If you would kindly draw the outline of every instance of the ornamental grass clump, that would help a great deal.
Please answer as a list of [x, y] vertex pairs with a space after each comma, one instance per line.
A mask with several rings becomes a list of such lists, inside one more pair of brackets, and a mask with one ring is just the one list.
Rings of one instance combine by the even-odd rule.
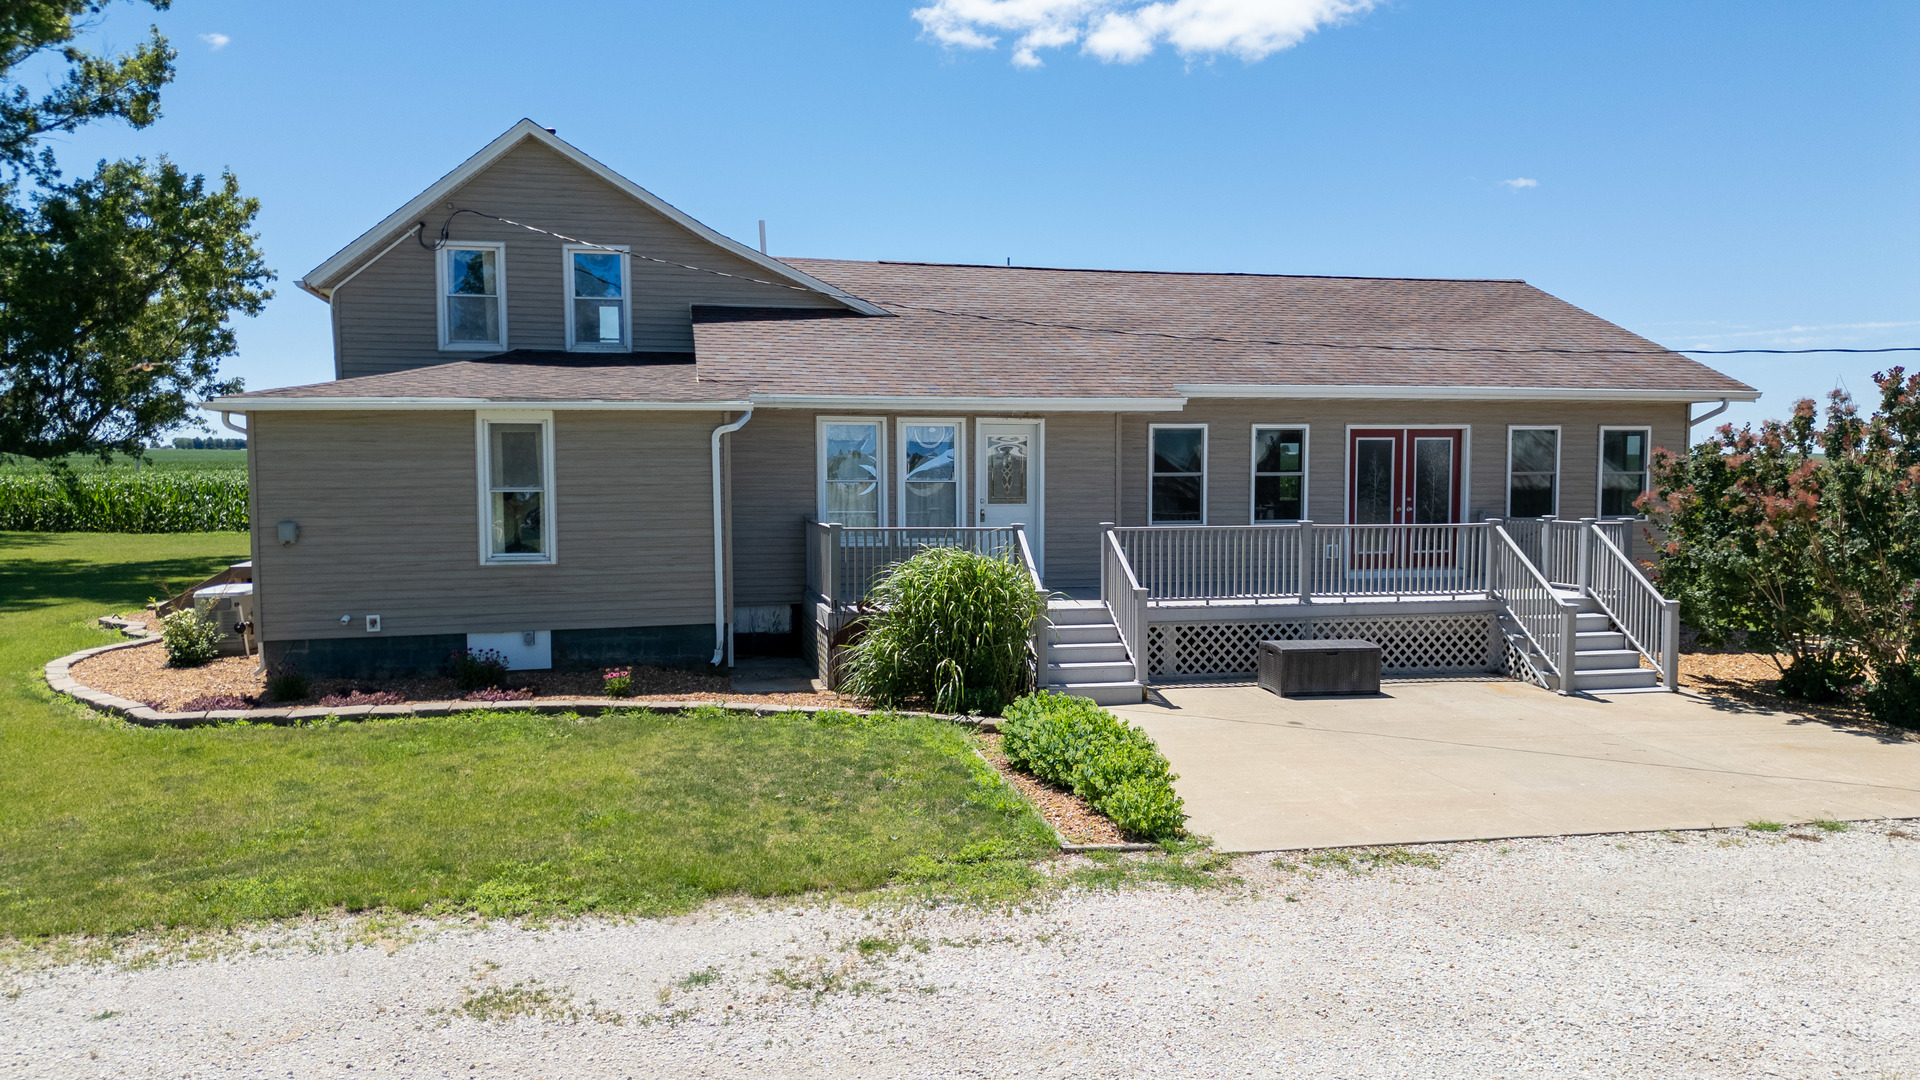
[[1173, 790], [1171, 767], [1148, 735], [1088, 700], [1043, 690], [1015, 701], [1006, 711], [1003, 748], [1011, 763], [1039, 778], [1072, 790], [1128, 835], [1163, 841], [1181, 835], [1185, 818], [1183, 802]]
[[886, 706], [921, 700], [941, 711], [995, 714], [1030, 685], [1029, 643], [1032, 624], [1045, 610], [1045, 600], [1021, 563], [954, 548], [928, 548], [894, 567], [873, 591], [867, 632], [846, 653], [844, 686], [853, 696]]
[[505, 655], [497, 650], [460, 648], [454, 650], [449, 656], [449, 670], [460, 690], [466, 692], [498, 687], [505, 678], [508, 670]]

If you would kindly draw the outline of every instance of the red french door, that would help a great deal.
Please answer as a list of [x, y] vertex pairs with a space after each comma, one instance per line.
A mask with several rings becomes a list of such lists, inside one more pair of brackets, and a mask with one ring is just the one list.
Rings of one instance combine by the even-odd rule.
[[[1357, 428], [1349, 430], [1347, 521], [1352, 525], [1437, 526], [1460, 522], [1464, 511], [1462, 485], [1464, 434], [1460, 429]], [[1364, 529], [1354, 531], [1352, 550], [1357, 565], [1384, 567], [1403, 565], [1431, 565], [1451, 559], [1455, 546], [1452, 529]]]

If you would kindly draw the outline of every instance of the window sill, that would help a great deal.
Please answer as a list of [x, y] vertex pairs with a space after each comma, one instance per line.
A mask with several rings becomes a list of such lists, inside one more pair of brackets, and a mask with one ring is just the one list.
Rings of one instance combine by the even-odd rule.
[[439, 351], [482, 352], [496, 353], [506, 351], [505, 343], [462, 343], [442, 343], [439, 347]]
[[499, 566], [554, 565], [558, 562], [556, 558], [546, 556], [536, 557], [530, 556], [516, 557], [489, 556], [481, 560], [483, 566]]

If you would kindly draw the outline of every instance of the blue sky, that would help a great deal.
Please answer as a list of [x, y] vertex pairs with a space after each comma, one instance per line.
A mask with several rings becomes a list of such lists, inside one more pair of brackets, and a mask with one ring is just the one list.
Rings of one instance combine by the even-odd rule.
[[[241, 354], [227, 366], [255, 389], [322, 380], [331, 374], [326, 308], [291, 282], [523, 116], [530, 116], [711, 226], [750, 243], [765, 217], [775, 255], [1324, 274], [1521, 278], [1671, 347], [1920, 345], [1920, 4], [1900, 2], [1442, 2], [1435, 0], [1181, 0], [1144, 11], [1137, 0], [866, 0], [843, 3], [279, 3], [179, 0], [165, 14], [121, 3], [110, 10], [97, 36], [127, 47], [156, 20], [182, 53], [162, 121], [144, 133], [100, 124], [60, 148], [71, 168], [105, 155], [166, 152], [192, 170], [232, 169], [264, 206], [260, 227], [279, 293], [262, 318], [240, 321]], [[1920, 357], [1725, 357], [1710, 361], [1766, 391], [1734, 419], [1781, 414], [1792, 398], [1869, 385], [1875, 368]], [[1179, 21], [1197, 6], [1216, 18]]]

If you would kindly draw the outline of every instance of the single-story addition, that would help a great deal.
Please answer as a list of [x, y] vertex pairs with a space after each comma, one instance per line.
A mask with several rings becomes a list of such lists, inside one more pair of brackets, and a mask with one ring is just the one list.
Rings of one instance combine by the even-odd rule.
[[257, 633], [267, 660], [334, 675], [433, 668], [458, 646], [501, 647], [516, 665], [730, 664], [737, 654], [791, 652], [830, 670], [833, 648], [879, 569], [925, 544], [959, 544], [1019, 557], [1056, 600], [1035, 652], [1042, 680], [1107, 700], [1137, 699], [1146, 680], [1250, 670], [1259, 638], [1365, 636], [1382, 641], [1389, 671], [1501, 670], [1564, 690], [1646, 685], [1671, 674], [1673, 610], [1632, 564], [1634, 499], [1647, 488], [1651, 450], [1688, 443], [1692, 404], [1756, 399], [1754, 389], [1519, 281], [1142, 272], [775, 258], [716, 233], [532, 122], [522, 121], [299, 282], [331, 307], [336, 379], [212, 401], [248, 437]]

